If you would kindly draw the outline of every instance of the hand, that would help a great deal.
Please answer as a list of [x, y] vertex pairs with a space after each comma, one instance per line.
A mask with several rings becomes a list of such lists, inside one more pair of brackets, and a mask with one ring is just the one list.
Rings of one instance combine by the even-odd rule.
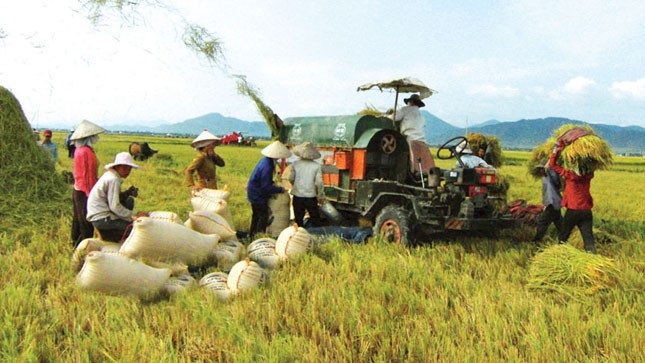
[[561, 138], [557, 140], [557, 147], [558, 151], [562, 150], [563, 149], [565, 145], [563, 140]]
[[135, 218], [145, 217], [149, 217], [150, 213], [148, 212], [142, 211], [135, 213]]

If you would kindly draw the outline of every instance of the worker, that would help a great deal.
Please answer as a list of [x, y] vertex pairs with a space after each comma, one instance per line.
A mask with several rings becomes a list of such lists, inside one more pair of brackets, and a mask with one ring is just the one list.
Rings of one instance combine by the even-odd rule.
[[256, 165], [247, 184], [247, 200], [251, 203], [252, 211], [252, 217], [249, 235], [253, 236], [258, 233], [264, 233], [268, 225], [269, 212], [268, 199], [274, 194], [287, 192], [284, 188], [274, 185], [273, 178], [275, 170], [276, 160], [291, 157], [291, 153], [287, 147], [279, 141], [275, 141], [263, 149], [260, 153], [265, 156]]
[[[186, 183], [195, 191], [202, 189], [202, 188], [217, 189], [216, 167], [225, 167], [225, 160], [215, 152], [215, 147], [221, 143], [221, 139], [204, 129], [200, 135], [192, 141], [192, 146], [199, 153], [184, 171]], [[197, 183], [195, 183], [194, 178], [195, 172], [197, 175]]]
[[41, 144], [40, 144], [42, 148], [48, 152], [53, 162], [56, 163], [58, 160], [58, 149], [56, 143], [53, 142], [52, 139], [53, 134], [51, 130], [48, 129], [43, 132], [44, 140], [42, 140]]
[[595, 255], [596, 251], [593, 232], [593, 215], [591, 210], [593, 206], [593, 199], [590, 193], [591, 180], [594, 176], [594, 172], [583, 167], [576, 171], [563, 169], [557, 162], [560, 152], [564, 149], [565, 145], [563, 139], [558, 139], [550, 158], [549, 165], [556, 173], [563, 177], [565, 185], [561, 206], [566, 208], [559, 236], [560, 243], [566, 243], [574, 227], [577, 226], [582, 236], [585, 250]]
[[134, 163], [131, 155], [127, 152], [121, 152], [115, 155], [114, 162], [105, 165], [106, 171], [97, 182], [92, 189], [89, 196], [87, 204], [87, 219], [99, 232], [103, 240], [117, 242], [124, 240], [128, 235], [130, 230], [128, 227], [136, 217], [149, 215], [145, 212], [137, 213], [133, 212], [134, 206], [132, 199], [127, 207], [122, 204], [121, 188], [122, 180], [129, 176], [132, 168], [139, 169], [140, 167]]
[[455, 147], [455, 154], [457, 155], [458, 159], [456, 163], [456, 168], [478, 168], [478, 167], [491, 169], [495, 170], [495, 168], [489, 164], [479, 156], [474, 155], [468, 144], [466, 140], [464, 140]]
[[319, 201], [323, 201], [323, 189], [322, 168], [320, 163], [313, 161], [321, 157], [320, 151], [316, 150], [311, 142], [304, 142], [294, 148], [293, 153], [301, 159], [293, 162], [292, 171], [289, 176], [289, 180], [293, 186], [291, 190], [293, 196], [292, 200], [295, 222], [299, 226], [304, 226], [304, 216], [307, 211], [309, 214], [309, 219], [306, 227], [316, 227], [320, 225], [320, 211], [318, 205]]
[[544, 162], [537, 166], [538, 172], [543, 175], [542, 182], [542, 197], [543, 209], [538, 219], [537, 231], [533, 241], [540, 242], [546, 234], [547, 230], [551, 223], [554, 224], [558, 233], [561, 231], [561, 222], [562, 218], [561, 213], [561, 206], [562, 198], [560, 190], [561, 186], [560, 177], [557, 173], [548, 166], [545, 158]]
[[393, 120], [396, 122], [400, 122], [400, 132], [406, 137], [408, 141], [420, 141], [426, 144], [425, 135], [425, 120], [421, 114], [420, 108], [425, 106], [425, 103], [423, 102], [418, 94], [413, 94], [408, 98], [404, 99], [406, 106], [401, 107], [394, 116]]
[[94, 237], [94, 229], [91, 223], [87, 219], [87, 200], [91, 190], [97, 181], [98, 177], [98, 162], [94, 147], [99, 139], [99, 134], [105, 132], [105, 129], [87, 120], [83, 120], [70, 137], [71, 142], [74, 144], [75, 150], [73, 158], [73, 170], [74, 182], [72, 194], [73, 208], [73, 214], [71, 238], [74, 245], [76, 245], [85, 239]]

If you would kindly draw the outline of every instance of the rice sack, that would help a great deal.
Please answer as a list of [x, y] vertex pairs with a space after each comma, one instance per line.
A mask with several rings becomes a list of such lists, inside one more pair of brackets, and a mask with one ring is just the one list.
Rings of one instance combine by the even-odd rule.
[[210, 263], [214, 263], [214, 251], [220, 239], [218, 235], [208, 235], [197, 232], [179, 224], [156, 220], [146, 217], [140, 217], [134, 221], [132, 231], [121, 247], [120, 252], [132, 258], [140, 258], [145, 261], [177, 262], [192, 266], [200, 266]]
[[247, 249], [247, 254], [250, 260], [256, 262], [263, 268], [273, 270], [279, 265], [280, 259], [276, 251], [276, 240], [271, 238], [261, 238], [250, 243]]
[[147, 298], [158, 293], [168, 281], [171, 275], [170, 269], [159, 269], [148, 266], [141, 262], [130, 258], [122, 254], [93, 251], [86, 256], [85, 263], [76, 278], [77, 285], [84, 289], [115, 295], [133, 295], [142, 298]]
[[185, 221], [185, 226], [191, 229], [204, 234], [216, 234], [220, 236], [222, 240], [237, 240], [236, 231], [231, 228], [227, 220], [222, 216], [216, 213], [208, 211], [197, 211], [189, 213], [189, 219]]
[[277, 238], [275, 249], [278, 256], [282, 259], [293, 259], [309, 251], [312, 247], [312, 238], [305, 228], [294, 225], [284, 229]]

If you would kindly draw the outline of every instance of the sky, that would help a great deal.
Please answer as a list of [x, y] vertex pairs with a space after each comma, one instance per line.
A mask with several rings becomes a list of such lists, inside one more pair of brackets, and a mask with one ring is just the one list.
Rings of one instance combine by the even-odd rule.
[[[437, 92], [425, 101], [425, 110], [456, 126], [465, 127], [494, 119], [501, 121], [550, 117], [564, 117], [593, 123], [645, 126], [645, 0], [583, 0], [445, 1], [329, 0], [325, 1], [169, 0], [141, 0], [129, 17], [105, 10], [99, 22], [93, 24], [80, 0], [0, 0], [0, 85], [14, 92], [33, 127], [72, 127], [85, 118], [100, 125], [135, 124], [150, 126], [181, 121], [214, 112], [248, 121], [263, 120], [252, 100], [239, 94], [231, 74], [245, 75], [249, 83], [258, 90], [262, 100], [282, 117], [354, 114], [368, 106], [384, 111], [394, 105], [395, 94], [374, 89], [357, 93], [358, 85], [408, 76], [418, 78]], [[181, 39], [187, 23], [203, 26], [222, 41], [224, 58], [215, 66], [184, 45]]]

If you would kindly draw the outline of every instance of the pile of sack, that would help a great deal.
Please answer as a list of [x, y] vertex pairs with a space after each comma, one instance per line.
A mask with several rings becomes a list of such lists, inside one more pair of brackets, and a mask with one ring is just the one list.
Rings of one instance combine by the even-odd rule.
[[[265, 284], [269, 279], [269, 271], [276, 268], [284, 261], [294, 259], [310, 250], [313, 241], [307, 230], [294, 225], [283, 229], [276, 240], [272, 238], [261, 238], [250, 243], [248, 248], [238, 241], [228, 205], [230, 194], [227, 190], [202, 189], [190, 198], [193, 209], [184, 223], [176, 213], [164, 211], [151, 212], [147, 217], [139, 217], [133, 222], [131, 235], [122, 243], [114, 243], [92, 238], [82, 241], [77, 247], [72, 257], [72, 265], [78, 273], [76, 280], [80, 288], [115, 295], [132, 295], [145, 299], [161, 296], [171, 296], [186, 290], [194, 285], [209, 289], [217, 296], [224, 299], [241, 292]], [[201, 277], [198, 283], [190, 271], [201, 271], [212, 268], [219, 270]]]

